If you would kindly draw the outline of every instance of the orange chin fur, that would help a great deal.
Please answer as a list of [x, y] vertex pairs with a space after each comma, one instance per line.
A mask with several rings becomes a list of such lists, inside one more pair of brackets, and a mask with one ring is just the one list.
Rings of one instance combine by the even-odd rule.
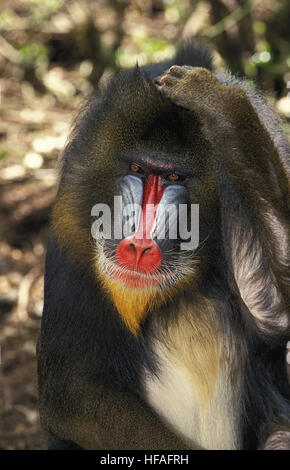
[[129, 273], [124, 274], [124, 277], [116, 278], [111, 276], [105, 269], [106, 259], [101, 249], [97, 254], [95, 265], [95, 272], [103, 288], [113, 303], [127, 328], [136, 336], [140, 331], [142, 322], [150, 312], [156, 311], [163, 304], [170, 299], [175, 297], [177, 292], [181, 291], [191, 283], [195, 279], [194, 271], [186, 275], [175, 284], [167, 287], [162, 286], [162, 280], [165, 279], [161, 277], [160, 282], [156, 279], [149, 278], [144, 280], [144, 272], [138, 280], [137, 272], [132, 273], [132, 279]]
[[102, 272], [99, 276], [103, 286], [113, 302], [116, 308], [128, 329], [136, 336], [140, 329], [141, 323], [145, 318], [149, 311], [159, 306], [162, 301], [160, 294], [156, 288], [131, 288], [126, 286], [122, 283], [109, 277], [109, 276]]
[[181, 290], [186, 287], [192, 278], [188, 277], [176, 285], [163, 290], [159, 287], [141, 288], [136, 288], [128, 287], [121, 282], [112, 278], [105, 273], [102, 269], [98, 269], [98, 277], [104, 289], [110, 297], [127, 328], [136, 336], [137, 336], [140, 330], [142, 321], [145, 319], [149, 312], [151, 312], [157, 309], [166, 301], [176, 295], [176, 292]]

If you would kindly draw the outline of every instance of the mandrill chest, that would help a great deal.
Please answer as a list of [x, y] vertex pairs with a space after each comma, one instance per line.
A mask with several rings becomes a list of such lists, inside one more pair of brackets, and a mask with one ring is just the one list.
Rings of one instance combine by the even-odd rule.
[[240, 449], [239, 420], [239, 414], [238, 405], [240, 401], [241, 378], [238, 372], [238, 368], [234, 371], [233, 363], [237, 360], [235, 349], [230, 350], [226, 340], [217, 334], [218, 328], [213, 310], [208, 306], [193, 307], [189, 305], [182, 305], [179, 314], [179, 321], [166, 326], [166, 335], [159, 335], [152, 340], [152, 347], [158, 367], [155, 375], [144, 370], [143, 386], [145, 398], [150, 405], [176, 433], [182, 436], [189, 445], [197, 444], [204, 448], [217, 449]]

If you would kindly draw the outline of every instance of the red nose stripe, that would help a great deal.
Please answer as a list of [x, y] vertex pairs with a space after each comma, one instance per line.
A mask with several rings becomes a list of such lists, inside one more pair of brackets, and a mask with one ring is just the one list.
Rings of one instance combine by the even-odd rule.
[[162, 197], [164, 190], [161, 185], [161, 177], [159, 176], [150, 175], [147, 180], [144, 186], [143, 194], [142, 207], [142, 212], [140, 220], [138, 229], [134, 235], [137, 239], [142, 239], [151, 238], [151, 233], [156, 215], [158, 205]]
[[155, 271], [160, 265], [162, 258], [161, 252], [158, 246], [152, 240], [151, 234], [158, 206], [163, 194], [164, 190], [161, 185], [161, 177], [159, 176], [150, 175], [147, 180], [144, 186], [143, 192], [142, 211], [138, 228], [134, 235], [123, 240], [118, 246], [116, 254], [119, 264], [127, 268], [147, 273]]

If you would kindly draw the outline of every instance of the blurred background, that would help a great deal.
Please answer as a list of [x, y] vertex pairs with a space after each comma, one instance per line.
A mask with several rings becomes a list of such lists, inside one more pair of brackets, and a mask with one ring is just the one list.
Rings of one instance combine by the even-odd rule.
[[212, 46], [216, 67], [221, 68], [229, 67], [233, 72], [256, 81], [280, 116], [285, 132], [290, 136], [290, 2], [286, 0], [94, 0], [1, 0], [0, 9], [0, 345], [0, 449], [40, 449], [45, 447], [38, 420], [36, 376], [35, 345], [38, 334], [43, 304], [43, 273], [45, 249], [49, 216], [56, 190], [58, 158], [68, 135], [72, 119], [81, 102], [95, 87], [100, 86], [119, 68], [141, 65], [173, 57], [180, 38], [200, 37]]

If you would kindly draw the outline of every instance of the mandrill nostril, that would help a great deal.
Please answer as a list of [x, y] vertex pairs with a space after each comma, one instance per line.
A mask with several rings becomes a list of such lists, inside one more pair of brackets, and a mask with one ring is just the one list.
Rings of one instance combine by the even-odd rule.
[[146, 273], [150, 273], [156, 270], [160, 266], [162, 258], [161, 252], [158, 246], [150, 239], [138, 239], [133, 236], [126, 239], [122, 240], [118, 246], [116, 253], [117, 259], [120, 265], [130, 269], [135, 270]]
[[138, 249], [140, 248], [133, 243], [130, 243], [129, 246], [129, 248], [133, 251], [137, 253], [138, 251], [139, 257], [146, 254], [146, 253], [150, 251], [152, 247], [150, 246], [143, 249], [144, 248]]

